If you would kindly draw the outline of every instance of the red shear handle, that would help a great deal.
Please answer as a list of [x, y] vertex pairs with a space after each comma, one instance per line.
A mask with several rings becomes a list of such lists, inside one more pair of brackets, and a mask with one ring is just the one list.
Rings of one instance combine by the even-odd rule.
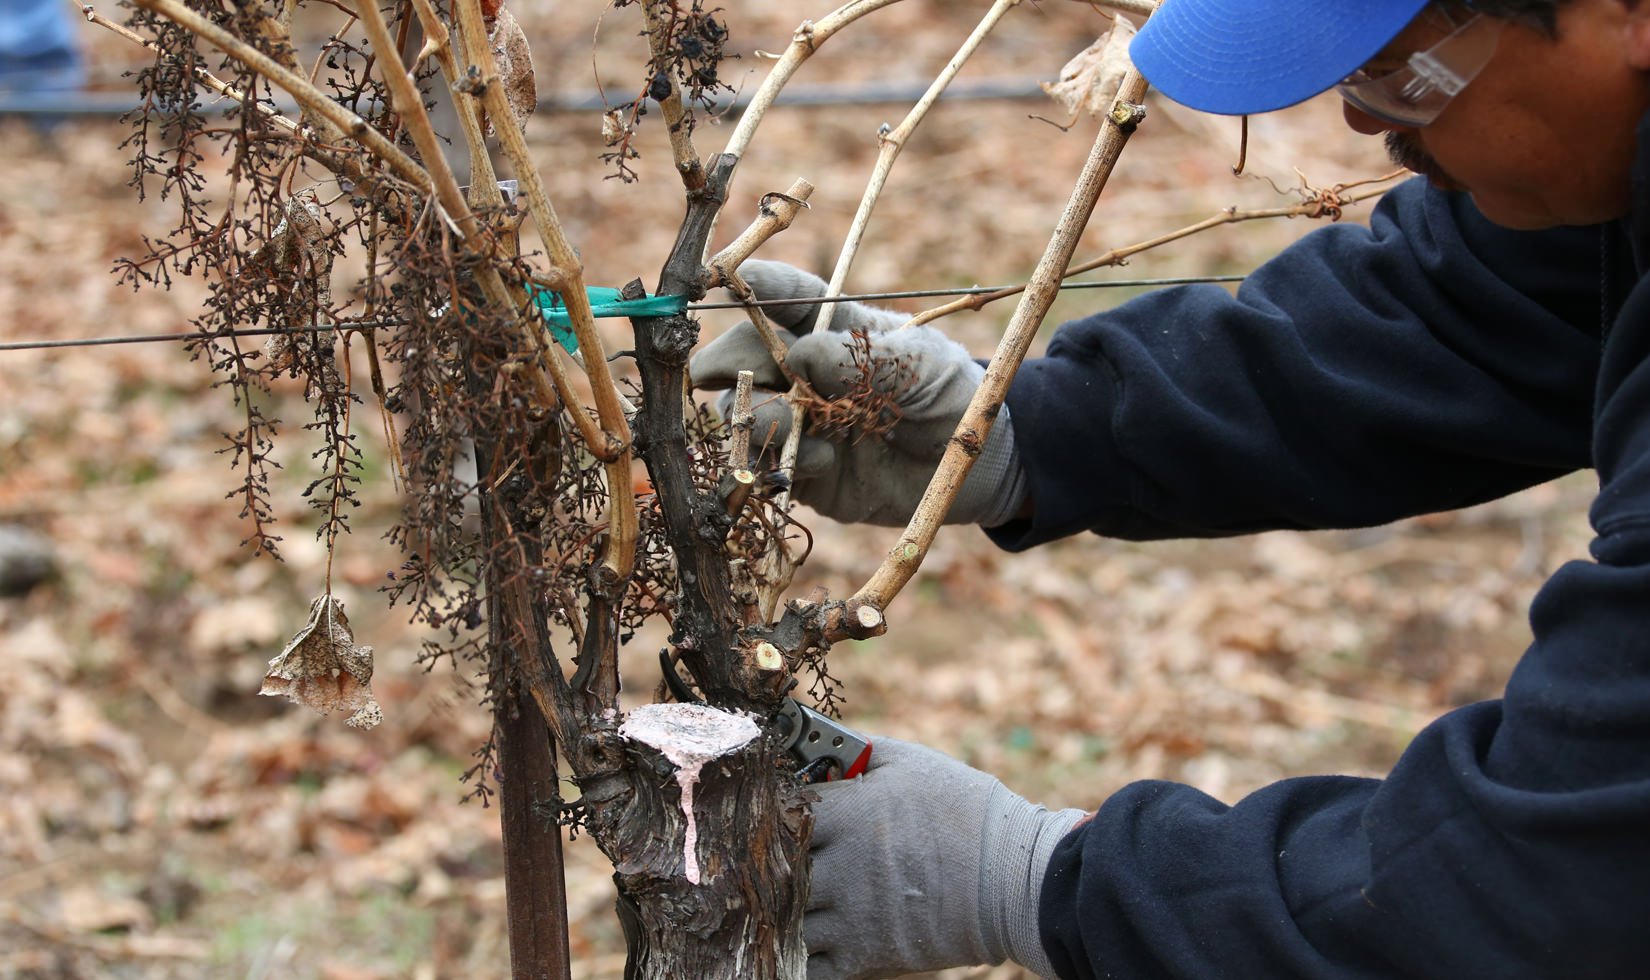
[[872, 743], [867, 739], [862, 750], [847, 769], [843, 772], [840, 778], [849, 779], [854, 778], [864, 773], [868, 766], [872, 750]]

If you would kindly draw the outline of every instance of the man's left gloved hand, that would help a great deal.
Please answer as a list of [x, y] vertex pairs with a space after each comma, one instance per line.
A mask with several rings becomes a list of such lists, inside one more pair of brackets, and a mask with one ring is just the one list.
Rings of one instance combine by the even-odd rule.
[[[815, 330], [820, 304], [779, 305], [768, 310], [778, 338], [788, 348], [787, 365], [825, 399], [848, 397], [852, 379], [861, 374], [856, 365], [857, 332], [869, 338], [872, 387], [898, 404], [900, 420], [884, 434], [803, 435], [793, 476], [795, 498], [837, 521], [898, 526], [909, 521], [986, 370], [965, 349], [934, 327], [898, 329], [904, 315], [855, 302], [839, 305], [826, 333]], [[754, 326], [747, 322], [733, 327], [695, 354], [690, 366], [696, 388], [731, 389], [740, 370], [752, 370], [757, 388], [767, 390], [756, 399], [756, 442], [774, 456], [790, 428], [790, 407], [772, 394], [790, 386]], [[999, 416], [947, 516], [947, 522], [997, 526], [1017, 516], [1027, 492], [1006, 406]], [[818, 298], [827, 287], [823, 279], [783, 263], [750, 259], [739, 270], [757, 297], [765, 300]]]
[[812, 845], [812, 890], [803, 923], [810, 980], [854, 980], [1013, 960], [1040, 976], [1053, 975], [1038, 934], [1038, 898], [1053, 847], [1085, 814], [1074, 808], [1053, 813], [1018, 796], [997, 779], [922, 745], [875, 737], [870, 768], [862, 778], [819, 785]]

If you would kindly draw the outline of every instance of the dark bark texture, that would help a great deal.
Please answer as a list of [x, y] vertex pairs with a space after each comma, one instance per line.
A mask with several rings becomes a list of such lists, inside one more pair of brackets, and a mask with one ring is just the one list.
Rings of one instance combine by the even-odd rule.
[[628, 949], [627, 980], [749, 980], [753, 978], [803, 978], [807, 954], [801, 936], [801, 921], [808, 894], [804, 847], [812, 821], [793, 780], [776, 766], [776, 747], [770, 738], [759, 738], [739, 751], [706, 764], [693, 791], [700, 884], [686, 878], [686, 822], [674, 765], [646, 745], [627, 745], [627, 758], [639, 779], [606, 844], [613, 862]]
[[[800, 926], [808, 882], [806, 855], [811, 822], [799, 784], [780, 764], [782, 749], [770, 735], [704, 765], [693, 797], [700, 882], [688, 881], [684, 846], [687, 824], [674, 765], [647, 745], [625, 742], [623, 767], [628, 789], [597, 805], [588, 786], [593, 833], [613, 862], [629, 956], [627, 979], [722, 978], [745, 980], [802, 980], [807, 966]], [[697, 324], [685, 316], [635, 319], [636, 353], [643, 384], [643, 404], [635, 420], [637, 449], [653, 481], [680, 579], [671, 641], [709, 705], [771, 719], [792, 683], [789, 671], [759, 670], [747, 653], [752, 644], [735, 603], [724, 547], [728, 519], [725, 506], [714, 490], [697, 490], [691, 474], [683, 411], [686, 360], [697, 338]], [[703, 185], [688, 188], [688, 208], [679, 237], [661, 276], [658, 292], [703, 296], [701, 254], [738, 159], [720, 155], [705, 168]]]
[[[526, 573], [544, 559], [528, 533], [549, 507], [548, 480], [532, 466], [511, 469], [483, 437], [478, 442], [484, 533], [493, 541], [522, 541], [521, 553], [489, 547], [488, 584], [495, 650], [504, 658], [506, 684], [495, 684], [505, 781], [503, 808], [514, 976], [564, 976], [566, 943], [553, 777], [552, 731], [581, 791], [580, 816], [616, 869], [619, 914], [627, 939], [627, 976], [647, 980], [803, 980], [807, 967], [800, 925], [808, 887], [807, 850], [811, 823], [803, 787], [786, 764], [783, 748], [768, 726], [794, 682], [789, 670], [760, 665], [751, 653], [759, 641], [773, 639], [794, 666], [801, 650], [821, 642], [819, 629], [800, 626], [793, 613], [779, 630], [747, 625], [734, 595], [725, 547], [730, 517], [717, 489], [696, 487], [684, 414], [687, 358], [697, 338], [697, 323], [679, 315], [635, 319], [636, 357], [642, 382], [641, 408], [632, 421], [635, 449], [649, 471], [678, 575], [670, 643], [708, 705], [753, 716], [768, 733], [704, 765], [696, 784], [691, 808], [698, 881], [689, 879], [688, 819], [674, 765], [653, 748], [618, 735], [617, 680], [604, 665], [616, 664], [617, 620], [627, 583], [593, 572], [586, 585], [586, 616], [575, 673], [567, 679], [550, 645], [551, 608]], [[657, 291], [699, 298], [704, 292], [700, 255], [737, 160], [724, 156], [709, 161], [702, 185], [688, 189], [688, 212]], [[490, 389], [480, 376], [470, 382], [478, 396]], [[488, 474], [512, 474], [503, 485], [493, 485]]]

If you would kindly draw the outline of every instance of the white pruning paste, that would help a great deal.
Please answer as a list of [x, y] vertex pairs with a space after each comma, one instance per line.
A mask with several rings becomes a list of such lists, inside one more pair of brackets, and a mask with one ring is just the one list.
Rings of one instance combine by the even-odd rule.
[[677, 767], [676, 778], [680, 788], [680, 804], [685, 817], [684, 852], [685, 877], [693, 884], [700, 884], [700, 871], [696, 852], [697, 830], [693, 807], [694, 788], [705, 763], [733, 752], [758, 736], [759, 728], [751, 718], [701, 704], [645, 704], [630, 712], [618, 731], [622, 736], [652, 746]]

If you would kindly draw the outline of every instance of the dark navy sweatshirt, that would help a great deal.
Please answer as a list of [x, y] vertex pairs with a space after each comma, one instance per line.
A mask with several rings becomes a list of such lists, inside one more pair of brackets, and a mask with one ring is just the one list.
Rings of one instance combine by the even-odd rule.
[[1591, 559], [1568, 562], [1545, 583], [1531, 607], [1532, 639], [1500, 699], [1457, 708], [1422, 730], [1384, 780], [1331, 776], [1283, 780], [1229, 806], [1185, 785], [1149, 780], [1124, 787], [1055, 849], [1039, 904], [1042, 942], [1062, 978], [1622, 978], [1650, 976], [1650, 284], [1641, 280], [1650, 261], [1650, 153], [1641, 147], [1637, 210], [1620, 224], [1519, 233], [1492, 226], [1465, 198], [1412, 181], [1387, 194], [1367, 227], [1331, 226], [1309, 235], [1258, 270], [1234, 295], [1213, 286], [1165, 290], [1060, 328], [1043, 358], [1027, 362], [1007, 399], [1034, 502], [1034, 517], [991, 532], [1013, 550], [1084, 530], [1130, 539], [1231, 535], [1270, 529], [1355, 527], [1477, 503], [1589, 466], [1598, 474]]

